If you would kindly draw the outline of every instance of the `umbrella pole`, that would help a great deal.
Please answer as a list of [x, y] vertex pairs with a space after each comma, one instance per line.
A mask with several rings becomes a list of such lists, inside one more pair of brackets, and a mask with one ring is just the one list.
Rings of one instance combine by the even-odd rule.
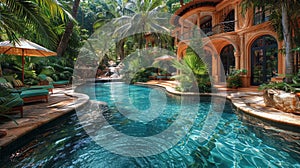
[[24, 50], [22, 50], [22, 81], [24, 84], [24, 67], [25, 61], [24, 54]]

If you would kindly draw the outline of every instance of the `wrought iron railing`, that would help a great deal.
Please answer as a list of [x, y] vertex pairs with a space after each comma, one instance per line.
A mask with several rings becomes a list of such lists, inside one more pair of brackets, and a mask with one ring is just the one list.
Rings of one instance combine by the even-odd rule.
[[[237, 21], [226, 21], [218, 24], [211, 28], [207, 28], [201, 29], [203, 33], [207, 36], [210, 36], [222, 33], [235, 31], [235, 22]], [[192, 38], [198, 36], [196, 35], [201, 35], [198, 33], [200, 33], [196, 28], [195, 30], [187, 31], [181, 34], [178, 34], [178, 38], [181, 40], [188, 40]]]
[[227, 32], [231, 32], [235, 30], [235, 23], [236, 21], [234, 20], [232, 21], [225, 21], [218, 24], [213, 27], [212, 30], [213, 34], [218, 34]]

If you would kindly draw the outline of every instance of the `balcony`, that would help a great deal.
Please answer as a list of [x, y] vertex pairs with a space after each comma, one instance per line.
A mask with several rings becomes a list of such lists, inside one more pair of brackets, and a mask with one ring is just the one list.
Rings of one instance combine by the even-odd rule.
[[[201, 29], [203, 33], [205, 33], [206, 36], [210, 36], [222, 33], [230, 32], [235, 31], [235, 22], [237, 21], [233, 20], [235, 21], [225, 21], [218, 24], [211, 28], [207, 28]], [[186, 31], [182, 34], [178, 34], [178, 36], [180, 39], [181, 40], [189, 40], [198, 35], [201, 35], [196, 31], [198, 30], [192, 30], [190, 31]]]
[[225, 21], [220, 23], [216, 25], [212, 28], [212, 35], [218, 34], [222, 33], [231, 32], [235, 30], [235, 23], [236, 21], [234, 20], [232, 21]]

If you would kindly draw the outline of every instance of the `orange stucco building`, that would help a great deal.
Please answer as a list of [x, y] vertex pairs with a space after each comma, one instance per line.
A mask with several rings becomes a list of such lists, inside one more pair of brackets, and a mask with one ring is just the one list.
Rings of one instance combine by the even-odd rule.
[[183, 57], [193, 35], [195, 28], [200, 28], [206, 35], [202, 41], [211, 41], [208, 43], [203, 42], [206, 55], [206, 59], [210, 61], [212, 65], [210, 71], [215, 83], [220, 83], [225, 82], [226, 76], [234, 69], [246, 69], [248, 73], [242, 76], [244, 87], [259, 85], [268, 81], [277, 74], [284, 74], [285, 64], [284, 56], [278, 50], [282, 48], [283, 42], [278, 40], [277, 34], [272, 29], [269, 19], [270, 9], [260, 8], [251, 9], [242, 15], [241, 0], [195, 0], [182, 5], [175, 13], [170, 22], [174, 27], [172, 34], [175, 38], [175, 44], [177, 47], [177, 55], [179, 59]]

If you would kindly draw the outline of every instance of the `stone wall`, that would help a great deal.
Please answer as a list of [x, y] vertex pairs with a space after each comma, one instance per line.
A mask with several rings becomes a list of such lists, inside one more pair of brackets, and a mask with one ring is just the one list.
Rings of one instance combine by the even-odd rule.
[[265, 104], [270, 107], [275, 107], [275, 108], [285, 112], [294, 113], [300, 114], [300, 104], [299, 97], [293, 93], [288, 93], [284, 91], [280, 90], [268, 89], [269, 90], [265, 90], [263, 95]]

